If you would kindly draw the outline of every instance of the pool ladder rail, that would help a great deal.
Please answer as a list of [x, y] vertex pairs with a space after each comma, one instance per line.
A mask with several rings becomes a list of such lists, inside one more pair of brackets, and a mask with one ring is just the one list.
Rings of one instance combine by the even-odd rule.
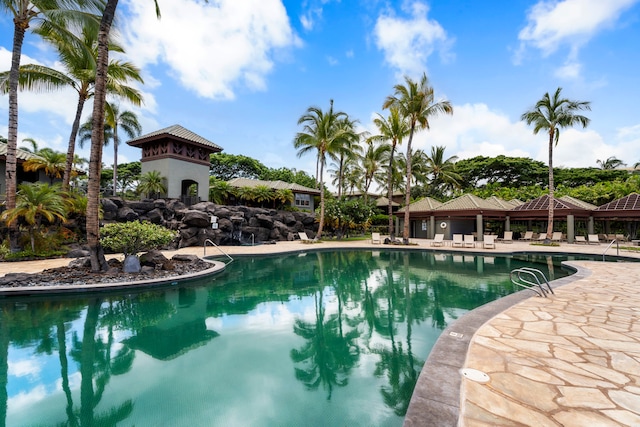
[[234, 260], [230, 255], [225, 252], [217, 245], [210, 239], [206, 239], [203, 244], [203, 257], [206, 257], [206, 253], [207, 243], [211, 244], [210, 245], [215, 247], [220, 252], [229, 259], [229, 260], [230, 261], [225, 264], [227, 265], [234, 261]]
[[[547, 297], [548, 293], [555, 294], [543, 272], [537, 269], [525, 267], [515, 269], [510, 272], [510, 276], [511, 282], [517, 286], [533, 291], [540, 297]], [[543, 284], [546, 284], [546, 290]]]

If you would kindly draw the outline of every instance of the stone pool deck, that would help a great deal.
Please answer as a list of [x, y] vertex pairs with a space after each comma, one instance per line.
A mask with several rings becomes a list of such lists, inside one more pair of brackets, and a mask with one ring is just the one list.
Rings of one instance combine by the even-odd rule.
[[[547, 298], [534, 297], [529, 291], [513, 294], [471, 312], [449, 326], [439, 339], [421, 373], [405, 421], [405, 426], [640, 426], [640, 263], [606, 263], [591, 261], [575, 261], [570, 264], [579, 270], [575, 275], [553, 282], [555, 294]], [[534, 246], [524, 242], [498, 243], [495, 249], [432, 248], [429, 240], [413, 240], [410, 249], [500, 253], [529, 252], [585, 253], [602, 255], [607, 245], [581, 245], [564, 243], [557, 247]], [[372, 245], [370, 241], [306, 244], [296, 241], [265, 245], [221, 248], [230, 255], [270, 254], [306, 250], [342, 248], [389, 248], [385, 245]], [[0, 276], [10, 272], [34, 272], [68, 264], [69, 259], [0, 264]], [[460, 375], [461, 368], [472, 368], [488, 375], [488, 381], [481, 383]], [[203, 255], [203, 248], [186, 248], [165, 253], [168, 257], [178, 252]], [[640, 258], [638, 252], [620, 251], [621, 256]], [[218, 255], [216, 248], [207, 247], [206, 255]], [[615, 244], [606, 254], [616, 255]]]

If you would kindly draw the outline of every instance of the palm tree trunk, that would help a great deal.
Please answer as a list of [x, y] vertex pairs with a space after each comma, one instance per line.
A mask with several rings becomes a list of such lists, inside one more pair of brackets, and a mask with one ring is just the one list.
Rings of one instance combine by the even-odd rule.
[[99, 236], [100, 173], [102, 157], [102, 150], [104, 139], [104, 107], [106, 96], [106, 80], [108, 64], [108, 42], [109, 34], [117, 6], [119, 0], [108, 0], [102, 16], [98, 38], [98, 56], [95, 87], [94, 91], [93, 122], [89, 168], [89, 174], [87, 194], [87, 217], [86, 221], [87, 235], [87, 241], [89, 247], [92, 271], [106, 271], [107, 265], [103, 250], [100, 244]]
[[[16, 207], [17, 177], [17, 159], [16, 154], [18, 131], [18, 92], [19, 74], [21, 51], [28, 22], [15, 21], [15, 25], [11, 66], [9, 78], [9, 109], [8, 128], [5, 181], [6, 189], [6, 200], [5, 204], [7, 211]], [[15, 252], [19, 250], [18, 243], [18, 230], [16, 221], [8, 222], [10, 247], [11, 251]]]
[[81, 119], [84, 104], [86, 100], [85, 96], [81, 95], [79, 98], [74, 121], [72, 127], [71, 134], [69, 138], [65, 169], [63, 177], [62, 186], [62, 191], [68, 191], [70, 187], [70, 183], [71, 173], [73, 169], [73, 165], [75, 154], [75, 145]]
[[318, 231], [314, 239], [316, 242], [320, 239], [323, 229], [324, 224], [325, 208], [325, 196], [323, 176], [324, 160], [324, 156], [321, 156], [320, 159], [319, 175], [320, 179], [320, 189], [321, 193], [320, 200], [320, 217], [319, 222]]
[[9, 310], [6, 305], [5, 307], [0, 308], [0, 427], [5, 427], [6, 425], [8, 394], [7, 390], [8, 376], [8, 351], [10, 343], [10, 323], [8, 318]]
[[388, 205], [389, 227], [389, 236], [392, 243], [395, 239], [395, 233], [393, 221], [393, 208], [392, 204], [393, 190], [393, 162], [395, 149], [396, 145], [395, 139], [392, 144], [389, 163], [388, 174]]
[[118, 143], [117, 128], [117, 124], [114, 124], [113, 135], [114, 156], [113, 165], [113, 193], [112, 191], [113, 196], [117, 196], [117, 167], [118, 163], [117, 159], [118, 151]]
[[410, 200], [412, 165], [412, 159], [411, 146], [415, 127], [415, 123], [412, 122], [408, 141], [407, 146], [406, 176], [405, 203], [404, 230], [403, 228], [403, 244], [407, 245], [409, 244], [410, 220], [410, 215], [409, 208]]
[[553, 232], [554, 210], [555, 201], [554, 198], [554, 187], [553, 164], [553, 149], [554, 129], [552, 128], [549, 132], [549, 198], [548, 219], [547, 236], [548, 240]]

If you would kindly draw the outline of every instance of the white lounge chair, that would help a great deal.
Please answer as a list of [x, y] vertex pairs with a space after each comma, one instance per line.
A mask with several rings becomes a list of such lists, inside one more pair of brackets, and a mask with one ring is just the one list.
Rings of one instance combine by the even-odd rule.
[[574, 242], [577, 244], [587, 244], [587, 241], [585, 237], [583, 236], [575, 236], [575, 238]]
[[433, 241], [431, 242], [431, 246], [443, 246], [443, 244], [444, 234], [436, 234], [434, 237]]
[[533, 231], [526, 231], [524, 236], [520, 238], [520, 240], [529, 241], [531, 241], [533, 238]]
[[561, 242], [562, 240], [562, 232], [553, 232], [551, 239], [552, 241], [557, 242]]
[[298, 235], [300, 239], [301, 242], [311, 242], [311, 239], [309, 239], [306, 233], [307, 232], [299, 232]]
[[461, 234], [453, 234], [452, 247], [463, 247], [463, 235]]
[[591, 244], [600, 244], [600, 242], [599, 238], [597, 234], [589, 234], [588, 237], [588, 243]]
[[506, 231], [505, 230], [503, 240], [502, 238], [503, 243], [513, 243], [513, 232], [511, 231]]
[[372, 244], [380, 244], [382, 243], [380, 233], [376, 232], [372, 232], [371, 236], [371, 240]]
[[475, 240], [474, 236], [470, 234], [471, 235], [464, 235], [464, 247], [471, 247], [475, 248]]
[[492, 248], [490, 249], [495, 249], [495, 236], [493, 235], [486, 235], [485, 237], [484, 235], [483, 248], [487, 249]]
[[540, 233], [536, 239], [538, 241], [543, 241], [547, 239], [547, 233]]

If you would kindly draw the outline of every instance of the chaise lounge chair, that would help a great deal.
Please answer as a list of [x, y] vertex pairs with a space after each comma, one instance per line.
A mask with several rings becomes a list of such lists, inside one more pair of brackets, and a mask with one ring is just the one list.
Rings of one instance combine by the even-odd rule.
[[494, 249], [496, 248], [495, 243], [495, 236], [493, 235], [486, 235], [485, 237], [484, 235], [483, 248], [487, 249], [489, 248]]
[[520, 240], [527, 241], [531, 241], [533, 238], [533, 231], [526, 231], [524, 236], [519, 239]]
[[536, 239], [537, 242], [543, 241], [547, 239], [547, 233], [540, 233]]
[[511, 231], [506, 231], [505, 230], [503, 240], [502, 238], [503, 243], [513, 243], [513, 232]]
[[299, 232], [298, 235], [300, 239], [301, 242], [311, 242], [311, 239], [309, 239], [306, 233], [307, 232]]
[[475, 248], [475, 237], [472, 235], [464, 235], [464, 247], [470, 247]]
[[371, 240], [372, 244], [380, 244], [382, 243], [380, 233], [374, 232], [372, 232], [371, 236]]
[[600, 242], [599, 238], [597, 234], [589, 234], [588, 237], [588, 243], [591, 244], [600, 244]]
[[433, 241], [431, 242], [431, 246], [443, 246], [443, 244], [444, 234], [436, 234], [434, 237]]
[[453, 237], [452, 243], [452, 247], [463, 247], [463, 235], [461, 234], [454, 234]]
[[587, 244], [587, 241], [585, 237], [583, 236], [575, 236], [575, 238], [574, 242], [577, 244]]
[[553, 232], [551, 239], [554, 242], [558, 242], [559, 244], [562, 240], [562, 232]]

